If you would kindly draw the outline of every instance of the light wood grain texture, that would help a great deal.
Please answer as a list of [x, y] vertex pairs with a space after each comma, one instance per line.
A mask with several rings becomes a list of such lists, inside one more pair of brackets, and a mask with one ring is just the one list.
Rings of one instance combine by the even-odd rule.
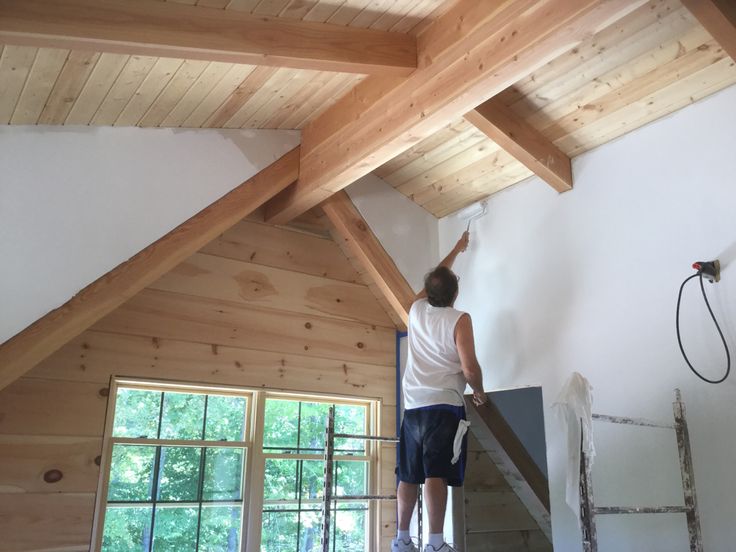
[[229, 13], [168, 2], [150, 2], [143, 0], [67, 0], [61, 3], [50, 0], [6, 0], [0, 7], [0, 40], [12, 44], [88, 49], [116, 53], [157, 56], [347, 72], [406, 75], [416, 67], [416, 48], [414, 39], [408, 35], [367, 29], [347, 29], [337, 25], [252, 16], [234, 11]]
[[[78, 492], [95, 493], [99, 476], [99, 468], [94, 460], [101, 454], [101, 441], [98, 437], [9, 435], [0, 435], [0, 495], [11, 493], [47, 493]], [[51, 470], [59, 470], [63, 476], [61, 480], [49, 483], [44, 480], [44, 474]], [[12, 500], [13, 497], [3, 496], [0, 500]]]
[[345, 244], [362, 263], [396, 314], [400, 317], [404, 324], [408, 324], [408, 312], [415, 298], [415, 294], [366, 222], [355, 207], [346, 192], [338, 192], [322, 204], [323, 210], [345, 242]]
[[83, 552], [89, 550], [91, 523], [94, 507], [94, 493], [63, 493], [61, 494], [18, 494], [7, 500], [0, 500], [0, 533], [3, 537], [0, 541], [0, 550], [9, 552], [30, 551], [38, 552], [43, 551]]
[[391, 328], [393, 324], [365, 286], [332, 280], [316, 276], [198, 253], [178, 265], [161, 278], [148, 287], [155, 289], [179, 293], [302, 314], [311, 314], [332, 318], [366, 322]]
[[382, 365], [390, 364], [394, 354], [393, 347], [387, 338], [394, 335], [395, 330], [366, 324], [308, 315], [304, 315], [245, 306], [235, 303], [145, 289], [98, 323], [92, 329], [131, 335], [143, 335], [209, 344], [241, 347]]
[[99, 58], [93, 70], [78, 97], [74, 103], [66, 119], [65, 124], [74, 125], [89, 125], [95, 114], [119, 76], [128, 63], [129, 56], [102, 53]]
[[37, 49], [30, 47], [20, 47], [9, 45], [4, 47], [0, 59], [0, 124], [8, 124], [12, 117], [37, 53]]
[[70, 342], [27, 374], [25, 379], [36, 378], [95, 383], [105, 386], [112, 375], [139, 378], [158, 378], [191, 383], [204, 382], [213, 384], [244, 385], [256, 388], [323, 393], [335, 393], [348, 396], [364, 396], [381, 398], [386, 405], [395, 405], [394, 366], [380, 367], [370, 364], [278, 352], [262, 351], [229, 345], [222, 346], [144, 336], [135, 336], [88, 330]]
[[103, 433], [107, 396], [108, 384], [71, 382], [21, 378], [2, 390], [2, 401], [0, 405], [0, 434], [13, 435], [39, 435], [101, 437]]
[[512, 155], [558, 192], [562, 192], [573, 189], [571, 159], [533, 127], [517, 116], [500, 100], [492, 98], [464, 116], [467, 120], [482, 131], [497, 144]]
[[684, 6], [693, 13], [693, 14], [705, 28], [719, 43], [732, 59], [736, 61], [736, 3], [731, 0], [682, 0]]
[[69, 54], [68, 50], [64, 50], [45, 48], [39, 48], [25, 83], [25, 85], [16, 105], [10, 123], [23, 125], [36, 124], [40, 116], [55, 83]]
[[263, 266], [286, 269], [293, 271], [342, 281], [355, 283], [359, 281], [359, 275], [345, 260], [344, 256], [335, 241], [304, 232], [285, 228], [279, 228], [249, 220], [243, 220], [202, 248], [201, 252], [226, 258], [245, 261]]
[[[560, 54], [581, 43], [588, 35], [616, 21], [641, 5], [641, 0], [602, 3], [595, 1], [573, 3], [559, 0], [505, 3], [491, 10], [487, 4], [467, 0], [461, 0], [418, 37], [419, 69], [404, 81], [368, 79], [357, 86], [356, 99], [366, 90], [373, 100], [361, 105], [356, 118], [353, 109], [344, 110], [340, 103], [310, 123], [303, 133], [300, 179], [294, 186], [270, 202], [266, 221], [283, 222], [310, 208], [480, 104]], [[339, 124], [323, 125], [323, 118], [338, 120]]]
[[97, 63], [100, 54], [92, 52], [71, 51], [59, 75], [39, 117], [38, 124], [63, 124]]
[[268, 167], [124, 263], [86, 287], [66, 303], [48, 314], [0, 346], [0, 390], [54, 351], [181, 262], [258, 207], [265, 201], [298, 177], [299, 149], [296, 148]]

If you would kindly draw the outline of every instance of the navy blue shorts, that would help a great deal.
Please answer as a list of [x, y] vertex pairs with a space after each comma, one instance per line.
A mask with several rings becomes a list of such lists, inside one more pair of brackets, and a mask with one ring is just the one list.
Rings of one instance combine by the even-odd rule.
[[455, 464], [451, 463], [453, 455], [453, 444], [460, 420], [465, 418], [465, 407], [449, 405], [434, 405], [426, 407], [405, 410], [400, 433], [398, 477], [400, 481], [415, 484], [423, 484], [426, 478], [441, 478], [446, 480], [448, 485], [458, 487], [463, 484], [467, 452], [467, 433], [463, 439], [461, 457]]

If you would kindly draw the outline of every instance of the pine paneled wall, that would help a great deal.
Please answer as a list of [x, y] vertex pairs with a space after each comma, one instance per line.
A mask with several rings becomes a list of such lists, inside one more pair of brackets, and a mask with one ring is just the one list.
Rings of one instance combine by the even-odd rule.
[[[112, 375], [367, 397], [381, 400], [381, 434], [395, 434], [395, 326], [335, 242], [328, 236], [246, 220], [221, 236], [0, 393], [0, 551], [80, 551], [89, 549], [109, 382]], [[395, 448], [384, 446], [379, 474], [380, 493], [394, 493]], [[395, 531], [394, 503], [381, 505], [381, 545], [384, 550]], [[64, 477], [57, 483], [44, 482], [45, 471], [59, 469]]]

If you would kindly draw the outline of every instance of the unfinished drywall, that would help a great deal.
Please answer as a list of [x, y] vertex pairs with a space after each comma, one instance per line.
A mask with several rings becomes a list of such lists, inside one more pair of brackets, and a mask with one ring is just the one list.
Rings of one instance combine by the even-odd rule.
[[[593, 384], [595, 412], [671, 420], [674, 387], [682, 388], [689, 418], [697, 489], [706, 550], [732, 550], [736, 537], [733, 515], [736, 505], [733, 460], [736, 456], [736, 431], [733, 424], [733, 405], [736, 398], [736, 375], [720, 387], [702, 383], [690, 373], [680, 356], [675, 335], [675, 307], [678, 288], [694, 261], [719, 257], [725, 267], [721, 284], [707, 286], [713, 306], [736, 355], [736, 155], [736, 86], [724, 91], [574, 160], [575, 190], [560, 196], [536, 178], [492, 197], [488, 215], [475, 223], [469, 252], [459, 257], [456, 267], [461, 279], [457, 307], [472, 312], [479, 355], [488, 389], [542, 384], [544, 395], [555, 551], [570, 552], [582, 549], [576, 521], [564, 502], [565, 437], [550, 408], [566, 378], [574, 371], [582, 372]], [[672, 431], [596, 424], [598, 457], [594, 470], [595, 497], [599, 505], [643, 505], [682, 504], [676, 446]], [[599, 517], [600, 552], [688, 551], [684, 515]], [[682, 323], [686, 346], [693, 359], [713, 378], [724, 369], [724, 354], [694, 281], [683, 299]], [[440, 222], [440, 247], [447, 250], [462, 229], [463, 221], [450, 217]]]
[[0, 257], [3, 267], [0, 273], [0, 341], [4, 341], [71, 297], [82, 288], [130, 257], [265, 167], [299, 143], [299, 132], [263, 130], [201, 130], [69, 127], [0, 127]]
[[346, 188], [350, 197], [397, 266], [414, 290], [418, 291], [422, 288], [424, 275], [439, 262], [438, 253], [438, 219], [395, 190], [387, 183], [373, 174], [369, 174]]

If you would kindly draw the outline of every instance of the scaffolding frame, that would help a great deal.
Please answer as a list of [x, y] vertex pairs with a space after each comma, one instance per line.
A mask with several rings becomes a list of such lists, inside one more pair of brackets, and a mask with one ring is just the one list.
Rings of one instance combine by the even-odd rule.
[[641, 418], [622, 417], [599, 414], [593, 414], [593, 420], [600, 422], [647, 427], [673, 429], [676, 433], [685, 506], [653, 506], [635, 507], [613, 506], [594, 506], [591, 463], [582, 446], [584, 438], [581, 431], [580, 479], [579, 492], [583, 547], [584, 552], [598, 552], [597, 534], [595, 518], [599, 515], [686, 513], [690, 552], [703, 552], [702, 538], [696, 494], [693, 466], [685, 408], [680, 390], [676, 389], [673, 405], [674, 423], [664, 423]]
[[[396, 437], [389, 437], [366, 435], [360, 435], [340, 433], [335, 433], [335, 409], [334, 405], [329, 408], [325, 434], [324, 473], [324, 479], [322, 513], [322, 552], [329, 552], [330, 540], [331, 506], [339, 501], [396, 500], [396, 495], [347, 495], [335, 496], [332, 491], [334, 458], [334, 442], [336, 438], [357, 439], [368, 441], [399, 443], [400, 439]], [[420, 485], [418, 496], [418, 509], [419, 549], [422, 545], [422, 490]]]

